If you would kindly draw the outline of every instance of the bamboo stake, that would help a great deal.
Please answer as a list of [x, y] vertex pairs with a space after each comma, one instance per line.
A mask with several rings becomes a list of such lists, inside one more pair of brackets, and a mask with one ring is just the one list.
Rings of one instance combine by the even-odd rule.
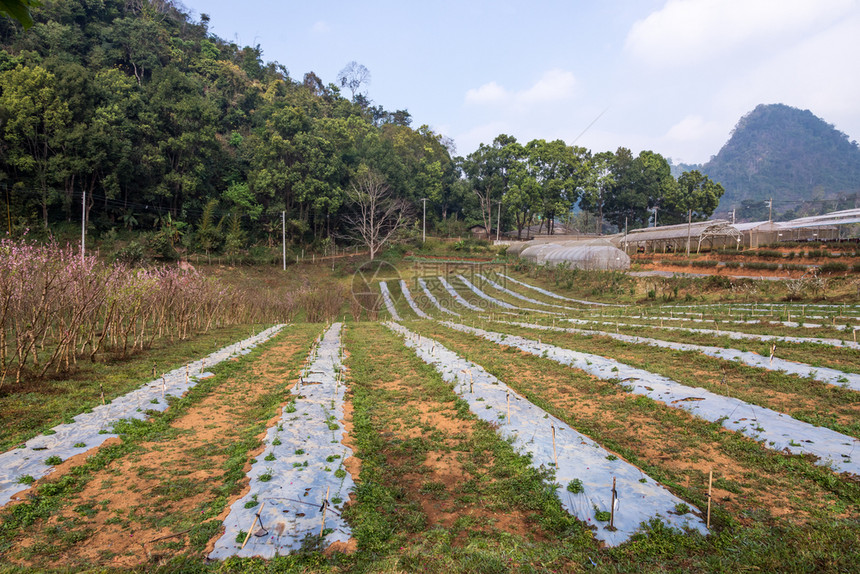
[[707, 513], [706, 526], [709, 530], [710, 526], [711, 507], [712, 491], [712, 482], [713, 474], [712, 469], [709, 473], [709, 481], [707, 499]]
[[611, 509], [610, 522], [609, 529], [614, 531], [615, 529], [614, 525], [615, 503], [617, 495], [616, 486], [616, 477], [613, 477], [613, 481], [611, 495], [612, 493], [611, 502]]
[[329, 493], [330, 489], [330, 485], [327, 489], [326, 497], [323, 504], [323, 508], [322, 523], [319, 537], [322, 539], [325, 526], [326, 510], [327, 510]]
[[556, 434], [556, 430], [554, 425], [551, 425], [552, 431], [552, 440], [553, 448], [554, 464], [557, 470], [558, 467], [557, 461], [556, 446], [555, 436]]
[[265, 503], [265, 501], [263, 501], [260, 506], [258, 510], [254, 515], [254, 519], [247, 533], [242, 545], [240, 549], [244, 549], [244, 548], [248, 541], [255, 526], [257, 521], [260, 517], [260, 514]]

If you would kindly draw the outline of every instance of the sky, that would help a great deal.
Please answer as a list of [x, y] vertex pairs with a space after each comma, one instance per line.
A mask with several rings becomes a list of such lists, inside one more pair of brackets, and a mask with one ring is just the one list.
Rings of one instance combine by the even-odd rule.
[[311, 70], [326, 83], [336, 83], [338, 72], [354, 60], [372, 73], [366, 97], [388, 110], [408, 109], [415, 127], [425, 124], [455, 142], [457, 154], [465, 156], [503, 132], [524, 143], [533, 139], [560, 140], [599, 152], [625, 147], [634, 151], [653, 150], [678, 163], [704, 163], [719, 151], [740, 118], [760, 104], [780, 103], [811, 111], [855, 140], [860, 138], [860, 0], [452, 0], [400, 1], [182, 0], [196, 21], [202, 13], [210, 15], [210, 33], [241, 45], [260, 45], [264, 61], [278, 61], [298, 81]]

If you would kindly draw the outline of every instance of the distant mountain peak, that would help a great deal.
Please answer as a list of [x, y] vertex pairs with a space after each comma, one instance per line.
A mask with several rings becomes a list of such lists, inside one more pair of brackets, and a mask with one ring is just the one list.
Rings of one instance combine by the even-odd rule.
[[[860, 193], [860, 150], [856, 141], [850, 141], [847, 135], [807, 110], [798, 109], [781, 103], [773, 104], [761, 104], [741, 118], [733, 130], [729, 139], [716, 156], [702, 166], [703, 173], [724, 186], [726, 192], [721, 201], [720, 211], [729, 210], [747, 203], [775, 198], [774, 208], [782, 213], [794, 210], [806, 203], [806, 211], [813, 209], [812, 202], [851, 197]], [[828, 210], [834, 207], [831, 201]]]

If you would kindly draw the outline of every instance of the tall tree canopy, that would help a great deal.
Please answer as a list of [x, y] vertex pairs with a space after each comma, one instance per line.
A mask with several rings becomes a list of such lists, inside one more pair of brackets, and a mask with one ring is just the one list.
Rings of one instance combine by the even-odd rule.
[[[250, 243], [270, 238], [284, 211], [294, 241], [312, 241], [344, 233], [347, 190], [353, 189], [360, 165], [372, 168], [390, 187], [392, 194], [414, 203], [424, 196], [431, 200], [431, 216], [463, 208], [455, 192], [458, 172], [442, 137], [425, 125], [413, 130], [408, 110], [389, 111], [372, 103], [365, 91], [370, 75], [366, 67], [351, 61], [338, 77], [338, 84], [327, 84], [312, 71], [297, 81], [277, 62], [264, 63], [260, 46], [240, 46], [208, 33], [209, 16], [193, 22], [181, 5], [170, 0], [48, 0], [32, 10], [33, 25], [26, 33], [14, 20], [0, 18], [0, 183], [10, 188], [12, 222], [19, 230], [38, 222], [45, 226], [78, 217], [81, 195], [87, 191], [89, 223], [93, 229], [185, 227], [184, 243], [207, 251], [219, 243], [216, 231], [231, 226]], [[341, 97], [342, 88], [353, 98]]]

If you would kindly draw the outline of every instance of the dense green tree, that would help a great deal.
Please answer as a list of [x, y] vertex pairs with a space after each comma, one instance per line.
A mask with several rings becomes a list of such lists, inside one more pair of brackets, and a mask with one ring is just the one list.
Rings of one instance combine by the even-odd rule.
[[622, 230], [627, 223], [628, 228], [647, 227], [653, 207], [659, 209], [663, 196], [673, 193], [676, 182], [672, 176], [668, 161], [659, 154], [651, 151], [643, 151], [634, 159], [629, 149], [621, 147], [616, 151], [612, 171], [614, 182], [606, 198], [605, 205], [606, 219]]
[[702, 221], [708, 219], [717, 207], [724, 192], [723, 188], [720, 184], [712, 182], [708, 177], [703, 175], [697, 170], [682, 173], [677, 180], [677, 185], [671, 188], [662, 200], [660, 213], [663, 224], [681, 223], [689, 220], [696, 221]]
[[593, 156], [590, 163], [590, 170], [580, 198], [580, 207], [588, 213], [592, 214], [596, 217], [598, 234], [603, 232], [604, 208], [608, 197], [615, 183], [615, 175], [613, 171], [615, 156], [612, 152], [601, 152]]
[[34, 186], [39, 192], [39, 201], [44, 227], [48, 226], [48, 208], [58, 198], [54, 187], [62, 172], [61, 145], [72, 116], [68, 103], [60, 97], [57, 86], [56, 76], [40, 66], [27, 66], [19, 65], [15, 69], [0, 73], [0, 113], [2, 117], [2, 131], [5, 160], [22, 178], [15, 183], [20, 187]]

